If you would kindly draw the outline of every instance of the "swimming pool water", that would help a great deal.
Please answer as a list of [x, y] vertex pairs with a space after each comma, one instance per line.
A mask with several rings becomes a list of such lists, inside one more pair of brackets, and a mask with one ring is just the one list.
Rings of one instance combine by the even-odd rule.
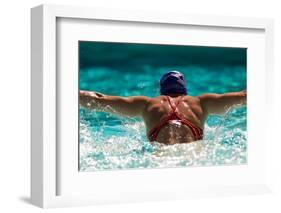
[[[80, 171], [93, 171], [111, 169], [159, 168], [185, 166], [203, 166], [233, 164], [245, 164], [247, 161], [247, 139], [246, 123], [247, 113], [246, 106], [237, 106], [228, 110], [227, 114], [221, 115], [212, 115], [208, 118], [204, 127], [204, 140], [194, 143], [170, 145], [169, 146], [155, 143], [152, 146], [146, 137], [145, 125], [140, 118], [124, 118], [113, 114], [88, 110], [80, 107]], [[85, 69], [80, 69], [80, 89], [95, 91], [110, 95], [119, 95], [123, 96], [140, 95], [155, 97], [159, 95], [159, 80], [162, 74], [171, 69], [168, 67], [158, 68], [144, 67], [137, 70], [124, 69], [126, 70], [116, 70], [102, 67], [98, 67]], [[218, 93], [222, 93], [242, 90], [246, 89], [246, 72], [245, 67], [223, 67], [218, 66], [216, 67], [178, 67], [172, 69], [183, 72], [187, 80], [189, 95], [194, 96], [209, 92]]]

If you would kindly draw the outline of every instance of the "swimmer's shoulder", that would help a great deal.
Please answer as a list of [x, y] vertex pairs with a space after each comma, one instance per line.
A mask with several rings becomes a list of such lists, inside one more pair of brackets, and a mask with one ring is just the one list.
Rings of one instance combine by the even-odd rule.
[[[153, 102], [161, 101], [165, 101], [167, 100], [167, 96], [163, 95], [159, 95], [161, 96], [153, 97], [148, 97], [148, 101], [149, 100]], [[185, 95], [180, 99], [183, 101], [194, 101], [192, 102], [196, 101], [197, 102], [201, 100], [196, 96], [193, 96]]]
[[200, 100], [198, 96], [194, 96], [186, 95], [183, 97], [183, 101], [199, 102], [200, 102]]
[[166, 96], [162, 95], [154, 97], [148, 97], [147, 101], [148, 99], [148, 102], [152, 103], [156, 103], [161, 102], [166, 100]]

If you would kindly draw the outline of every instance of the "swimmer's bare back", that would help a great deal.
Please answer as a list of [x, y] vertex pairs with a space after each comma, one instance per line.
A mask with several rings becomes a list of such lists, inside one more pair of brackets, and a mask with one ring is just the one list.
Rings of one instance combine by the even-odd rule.
[[[99, 110], [117, 114], [128, 117], [140, 117], [143, 119], [146, 126], [148, 138], [150, 131], [174, 111], [181, 118], [190, 122], [199, 129], [203, 129], [205, 120], [209, 114], [220, 114], [225, 112], [230, 107], [234, 105], [246, 103], [246, 91], [234, 92], [222, 94], [216, 94], [212, 93], [200, 95], [195, 97], [186, 95], [180, 95], [172, 94], [168, 96], [160, 96], [153, 98], [142, 96], [136, 96], [126, 97], [105, 95], [100, 93], [88, 91], [80, 91], [80, 104], [86, 108]], [[165, 119], [169, 121], [159, 127], [156, 139], [157, 142], [166, 144], [187, 143], [198, 140], [192, 130], [192, 126], [184, 125], [179, 119]]]

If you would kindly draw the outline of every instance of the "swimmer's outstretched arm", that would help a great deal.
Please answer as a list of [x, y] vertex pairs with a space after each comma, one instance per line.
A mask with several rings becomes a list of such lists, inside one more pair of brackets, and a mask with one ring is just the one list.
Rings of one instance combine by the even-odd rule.
[[143, 96], [119, 97], [121, 96], [111, 96], [91, 91], [84, 91], [80, 90], [80, 104], [84, 107], [90, 109], [94, 109], [108, 112], [115, 113], [120, 115], [133, 117], [136, 116], [142, 116], [144, 110], [149, 100], [149, 97]]
[[198, 97], [205, 113], [206, 114], [220, 114], [224, 113], [231, 107], [235, 105], [246, 104], [247, 98], [247, 94], [246, 90], [245, 90], [238, 92], [234, 92], [222, 94], [215, 94], [211, 93], [207, 94], [204, 94]]

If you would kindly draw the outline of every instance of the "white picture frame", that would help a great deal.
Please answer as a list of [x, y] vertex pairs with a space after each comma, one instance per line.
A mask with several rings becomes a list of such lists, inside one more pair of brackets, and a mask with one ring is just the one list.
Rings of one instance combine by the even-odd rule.
[[[43, 208], [67, 206], [88, 205], [103, 203], [126, 202], [132, 201], [177, 199], [198, 196], [219, 196], [237, 194], [235, 195], [271, 192], [272, 171], [270, 161], [273, 137], [269, 124], [273, 116], [273, 100], [270, 92], [273, 88], [273, 21], [269, 19], [246, 18], [236, 17], [223, 17], [196, 15], [155, 13], [144, 11], [128, 11], [67, 6], [42, 5], [31, 9], [31, 39], [32, 43], [31, 50], [32, 58], [31, 69], [31, 132], [31, 199], [32, 203]], [[260, 76], [267, 77], [263, 79], [257, 75], [255, 80], [251, 75], [248, 81], [253, 87], [250, 92], [249, 99], [249, 104], [256, 101], [254, 95], [257, 91], [265, 101], [257, 109], [256, 113], [264, 112], [265, 107], [269, 108], [267, 114], [263, 117], [266, 121], [264, 140], [258, 144], [256, 158], [260, 158], [262, 166], [253, 165], [250, 171], [251, 166], [238, 168], [234, 166], [197, 169], [194, 173], [194, 180], [201, 175], [216, 173], [210, 176], [210, 181], [215, 180], [218, 173], [225, 171], [228, 175], [254, 172], [254, 175], [264, 173], [250, 183], [253, 177], [244, 178], [230, 184], [231, 178], [223, 183], [214, 185], [202, 184], [198, 181], [192, 183], [193, 187], [187, 184], [187, 186], [168, 184], [164, 181], [154, 182], [153, 178], [168, 175], [171, 170], [155, 170], [147, 172], [143, 170], [123, 171], [118, 173], [114, 171], [98, 173], [95, 177], [84, 173], [80, 180], [72, 173], [61, 174], [68, 166], [60, 162], [66, 160], [61, 156], [62, 152], [67, 156], [68, 149], [62, 149], [61, 145], [57, 143], [60, 132], [57, 131], [58, 113], [58, 92], [61, 82], [57, 77], [58, 63], [57, 55], [58, 45], [58, 20], [63, 19], [70, 20], [93, 20], [118, 22], [120, 26], [124, 23], [139, 23], [159, 25], [169, 28], [175, 26], [196, 26], [217, 29], [223, 29], [229, 32], [244, 30], [262, 32], [262, 37], [256, 41], [261, 45], [260, 60], [264, 67], [260, 68], [254, 66], [254, 60], [249, 61], [253, 68], [260, 69]], [[125, 180], [121, 183], [122, 188], [116, 188], [112, 191], [108, 188], [102, 193], [102, 188], [99, 189], [95, 186], [99, 194], [86, 193], [87, 188], [92, 188], [88, 185], [78, 186], [76, 180], [88, 181], [94, 178], [109, 180], [112, 175], [116, 175], [117, 180]], [[123, 189], [126, 182], [132, 178], [136, 179], [141, 176], [144, 183], [134, 190], [130, 189]], [[145, 183], [150, 177], [154, 184], [151, 188], [152, 192], [147, 193]], [[175, 169], [175, 175], [185, 175], [188, 168]], [[61, 193], [60, 187], [65, 183], [65, 188], [69, 188], [68, 193]], [[259, 131], [261, 127], [252, 123], [252, 131]], [[261, 82], [261, 86], [254, 86], [254, 81]], [[79, 192], [79, 188], [84, 188], [78, 193], [71, 193], [71, 189]], [[70, 167], [75, 164], [75, 160], [69, 161]], [[68, 184], [66, 179], [60, 177], [68, 175]], [[131, 183], [126, 188], [132, 188]], [[260, 140], [256, 135], [255, 140]], [[266, 151], [261, 150], [266, 146]], [[168, 178], [174, 178], [173, 174]], [[248, 150], [253, 153], [256, 151]]]

